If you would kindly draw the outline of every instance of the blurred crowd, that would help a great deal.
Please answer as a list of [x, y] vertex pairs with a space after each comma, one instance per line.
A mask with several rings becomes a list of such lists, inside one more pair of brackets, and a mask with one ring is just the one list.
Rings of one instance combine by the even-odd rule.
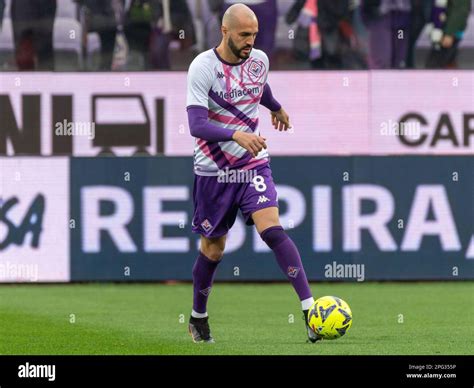
[[220, 40], [220, 22], [223, 14], [230, 5], [238, 2], [246, 4], [253, 9], [259, 20], [259, 32], [254, 46], [262, 49], [278, 64], [278, 68], [353, 69], [457, 68], [460, 51], [469, 52], [466, 68], [474, 68], [474, 25], [473, 0], [40, 0], [0, 0], [0, 65], [5, 70], [57, 70], [64, 58], [75, 58], [70, 70], [168, 70], [185, 69], [196, 54], [218, 44]]

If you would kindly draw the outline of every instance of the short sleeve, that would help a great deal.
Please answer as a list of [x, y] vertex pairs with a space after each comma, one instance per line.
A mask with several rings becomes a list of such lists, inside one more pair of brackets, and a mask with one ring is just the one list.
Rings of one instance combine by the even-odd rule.
[[208, 66], [201, 60], [197, 57], [191, 64], [188, 71], [187, 80], [187, 99], [186, 106], [201, 106], [207, 108], [209, 107], [208, 100], [208, 94], [212, 87], [212, 82], [213, 82]]

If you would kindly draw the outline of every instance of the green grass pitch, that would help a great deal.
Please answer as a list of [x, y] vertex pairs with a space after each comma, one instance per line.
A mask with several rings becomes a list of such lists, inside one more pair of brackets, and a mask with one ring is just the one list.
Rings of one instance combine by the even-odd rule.
[[0, 285], [0, 354], [33, 355], [105, 354], [228, 355], [363, 355], [402, 355], [473, 354], [471, 341], [474, 336], [474, 282], [431, 282], [422, 283], [311, 283], [314, 296], [335, 295], [347, 300], [353, 312], [353, 326], [346, 336], [334, 341], [324, 341], [314, 344], [306, 343], [304, 324], [298, 300], [289, 284], [215, 284], [209, 302], [210, 324], [216, 344], [193, 344], [187, 330], [187, 323], [192, 301], [192, 286], [188, 284], [83, 284], [61, 285]]

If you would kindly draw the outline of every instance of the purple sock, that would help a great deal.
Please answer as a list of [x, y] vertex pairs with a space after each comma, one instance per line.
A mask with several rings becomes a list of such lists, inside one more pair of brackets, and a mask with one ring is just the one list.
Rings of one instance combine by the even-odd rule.
[[200, 252], [200, 253], [195, 262], [193, 269], [194, 301], [193, 299], [193, 310], [199, 314], [206, 313], [207, 300], [210, 293], [215, 274], [219, 261], [213, 261]]
[[266, 229], [260, 235], [265, 242], [273, 251], [277, 261], [281, 269], [287, 276], [289, 280], [292, 284], [300, 300], [304, 300], [312, 297], [312, 295], [299, 253], [297, 248], [289, 236], [285, 232], [281, 226], [273, 226]]

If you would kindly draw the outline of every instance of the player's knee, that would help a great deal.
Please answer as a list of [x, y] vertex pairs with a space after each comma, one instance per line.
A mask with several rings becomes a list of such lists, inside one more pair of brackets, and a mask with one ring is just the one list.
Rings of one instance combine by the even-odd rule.
[[224, 251], [222, 250], [217, 249], [213, 250], [210, 250], [206, 253], [205, 254], [210, 260], [215, 261], [219, 261], [222, 259]]
[[201, 248], [202, 253], [208, 258], [213, 261], [219, 261], [223, 258], [224, 250], [218, 247], [212, 246], [210, 246], [205, 249]]
[[202, 239], [201, 244], [201, 250], [204, 255], [208, 258], [213, 261], [220, 261], [223, 257], [225, 245], [225, 240], [221, 239], [216, 240]]
[[274, 248], [284, 241], [289, 239], [288, 235], [287, 235], [282, 226], [278, 225], [272, 226], [267, 228], [260, 233], [262, 240], [272, 249]]

